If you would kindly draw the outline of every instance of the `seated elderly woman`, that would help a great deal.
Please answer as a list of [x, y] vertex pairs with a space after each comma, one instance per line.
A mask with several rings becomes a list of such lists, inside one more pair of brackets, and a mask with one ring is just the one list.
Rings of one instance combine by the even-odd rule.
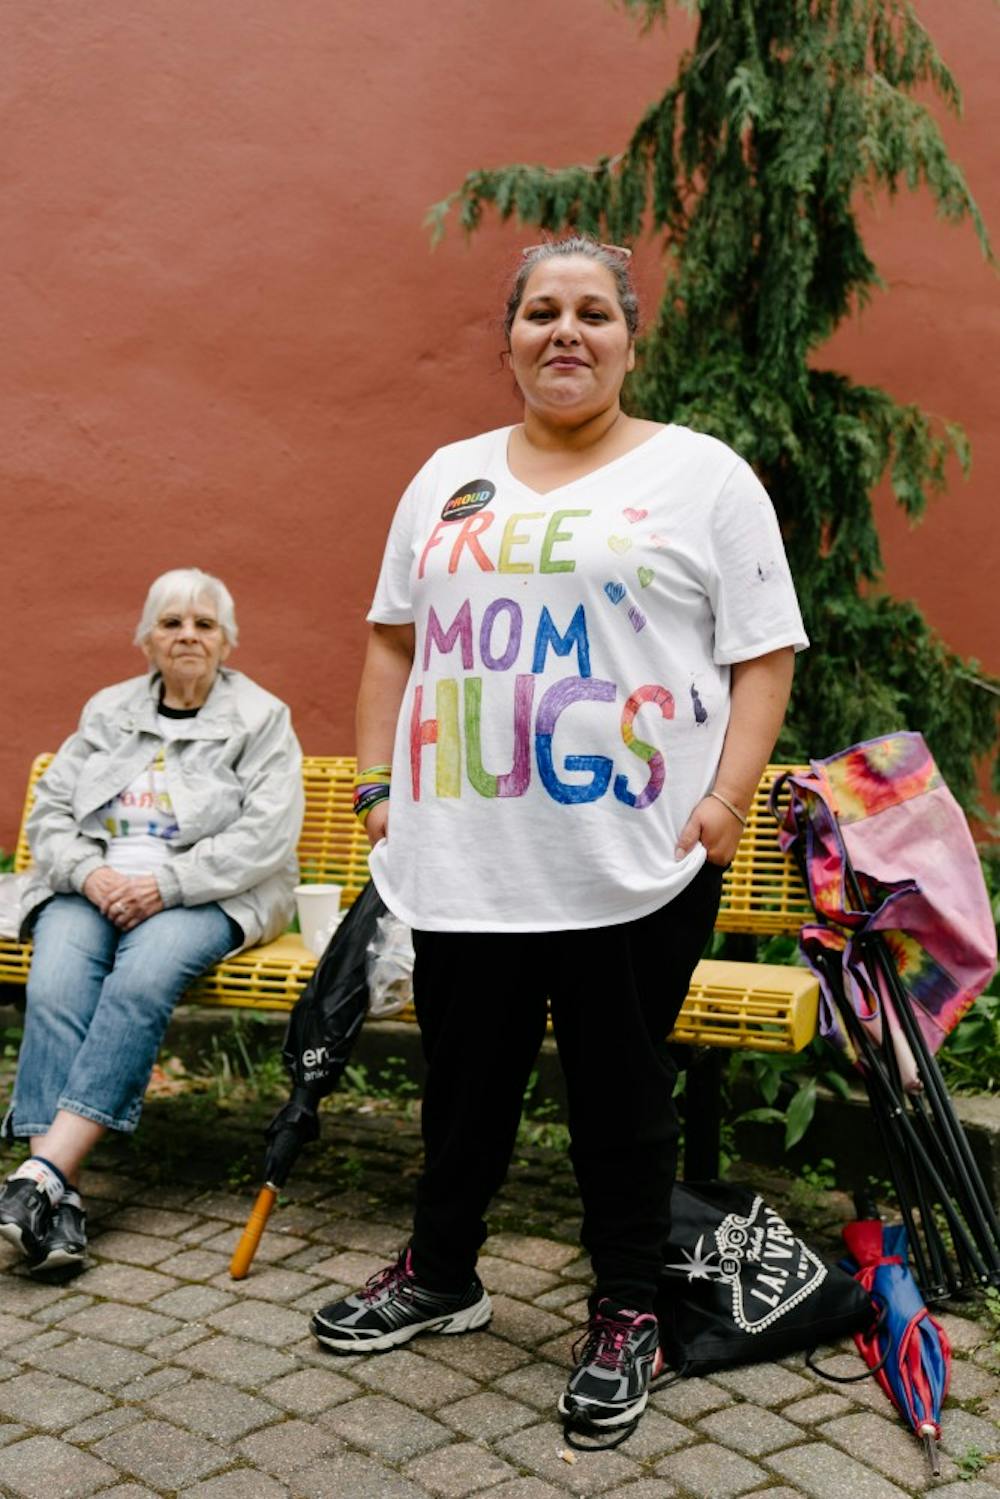
[[187, 986], [228, 953], [275, 937], [285, 928], [294, 905], [296, 848], [303, 812], [300, 752], [285, 705], [246, 677], [223, 666], [238, 638], [233, 603], [225, 584], [197, 569], [169, 571], [152, 583], [135, 636], [151, 671], [96, 693], [40, 782], [27, 828], [35, 867], [24, 900], [22, 934], [34, 938], [25, 1027], [7, 1133], [30, 1140], [31, 1155], [0, 1188], [0, 1234], [22, 1250], [33, 1271], [83, 1264], [86, 1245], [84, 1213], [77, 1189], [82, 1163], [105, 1130], [134, 1131], [147, 1082], [172, 1009]]

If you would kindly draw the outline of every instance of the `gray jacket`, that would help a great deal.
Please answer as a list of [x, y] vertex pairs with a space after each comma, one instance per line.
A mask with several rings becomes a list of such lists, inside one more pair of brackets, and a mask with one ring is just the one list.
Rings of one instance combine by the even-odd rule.
[[[298, 870], [296, 848], [304, 810], [300, 751], [285, 704], [241, 674], [222, 667], [198, 717], [184, 721], [184, 734], [165, 743], [167, 785], [180, 833], [169, 846], [169, 862], [155, 874], [166, 907], [216, 902], [244, 931], [244, 947], [273, 939], [285, 929], [292, 912]], [[22, 903], [22, 936], [27, 936], [36, 908], [55, 893], [82, 893], [85, 880], [104, 862], [109, 836], [98, 811], [142, 773], [162, 742], [156, 721], [161, 678], [155, 672], [99, 691], [84, 707], [78, 730], [61, 747], [39, 784], [27, 827], [34, 863]]]

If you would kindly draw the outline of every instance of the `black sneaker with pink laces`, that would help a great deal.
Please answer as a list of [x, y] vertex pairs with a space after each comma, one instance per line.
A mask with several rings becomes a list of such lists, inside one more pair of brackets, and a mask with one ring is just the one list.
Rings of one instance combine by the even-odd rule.
[[493, 1314], [490, 1298], [476, 1275], [465, 1290], [455, 1293], [438, 1291], [420, 1285], [413, 1272], [411, 1251], [407, 1247], [394, 1263], [370, 1278], [362, 1290], [321, 1309], [312, 1318], [311, 1329], [321, 1344], [339, 1353], [383, 1352], [406, 1342], [421, 1333], [455, 1334], [486, 1326]]
[[557, 1408], [565, 1421], [567, 1440], [573, 1435], [596, 1436], [606, 1434], [617, 1439], [602, 1445], [617, 1445], [632, 1433], [646, 1407], [650, 1387], [665, 1371], [656, 1316], [624, 1307], [606, 1297], [598, 1302], [586, 1330], [573, 1348], [574, 1368]]

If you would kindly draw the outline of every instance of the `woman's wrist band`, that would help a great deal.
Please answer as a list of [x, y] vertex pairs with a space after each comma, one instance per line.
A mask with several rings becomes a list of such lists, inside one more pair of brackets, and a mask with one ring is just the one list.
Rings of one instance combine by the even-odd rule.
[[391, 789], [387, 783], [371, 783], [356, 788], [354, 793], [353, 806], [354, 814], [364, 826], [372, 809], [381, 802], [389, 799]]
[[353, 799], [354, 809], [357, 811], [359, 807], [387, 798], [390, 793], [390, 786], [385, 783], [375, 783], [355, 788]]
[[363, 770], [358, 771], [354, 778], [354, 784], [355, 788], [365, 784], [378, 783], [387, 783], [391, 780], [392, 770], [391, 765], [385, 764], [368, 767]]
[[737, 819], [744, 828], [747, 826], [748, 818], [740, 812], [736, 806], [723, 795], [712, 789], [707, 795], [717, 800]]
[[372, 809], [381, 802], [389, 798], [392, 769], [387, 763], [368, 767], [358, 772], [354, 780], [353, 806], [354, 814], [364, 826]]

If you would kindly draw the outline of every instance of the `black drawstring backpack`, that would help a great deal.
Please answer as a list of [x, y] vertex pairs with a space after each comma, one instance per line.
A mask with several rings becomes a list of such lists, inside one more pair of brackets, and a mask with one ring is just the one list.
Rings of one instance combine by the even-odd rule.
[[665, 1361], [681, 1376], [692, 1376], [753, 1362], [773, 1361], [852, 1334], [874, 1321], [872, 1302], [862, 1287], [843, 1269], [825, 1262], [790, 1230], [782, 1218], [750, 1189], [717, 1181], [675, 1184], [672, 1196], [672, 1228], [655, 1307]]

